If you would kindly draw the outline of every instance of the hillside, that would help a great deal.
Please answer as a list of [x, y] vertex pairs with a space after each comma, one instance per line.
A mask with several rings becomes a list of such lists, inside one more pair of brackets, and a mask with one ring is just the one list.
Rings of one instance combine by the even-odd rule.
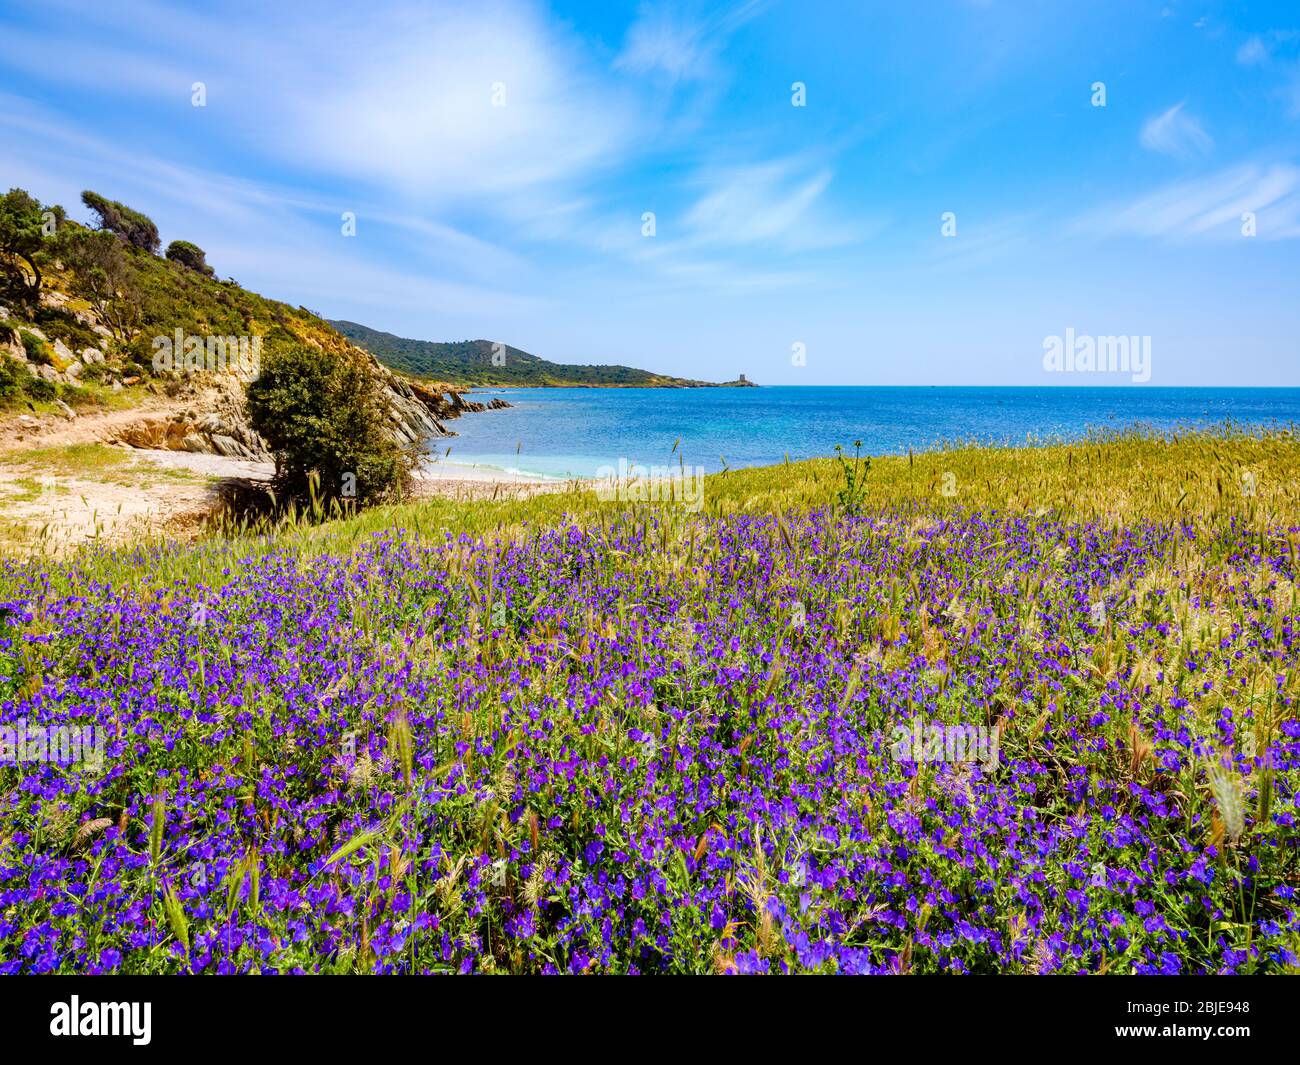
[[[390, 433], [400, 443], [417, 445], [429, 437], [453, 435], [441, 422], [486, 405], [466, 402], [448, 384], [411, 381], [380, 363], [371, 353], [352, 344], [314, 313], [247, 291], [232, 279], [219, 280], [198, 247], [179, 240], [160, 256], [157, 230], [146, 216], [88, 193], [113, 219], [115, 234], [78, 225], [57, 205], [43, 206], [20, 189], [10, 192], [0, 212], [0, 439], [39, 436], [49, 423], [101, 417], [107, 412], [141, 408], [139, 420], [117, 418], [113, 440], [142, 448], [211, 453], [233, 458], [265, 459], [266, 445], [247, 423], [244, 392], [264, 348], [298, 342], [323, 352], [344, 353], [362, 362], [378, 384]], [[198, 342], [197, 366], [184, 366], [183, 342]], [[46, 235], [38, 228], [45, 213], [57, 220], [57, 232]], [[160, 345], [168, 359], [160, 368]]]
[[751, 384], [739, 381], [723, 384], [678, 378], [620, 365], [574, 365], [551, 362], [512, 346], [481, 339], [452, 342], [423, 341], [400, 337], [353, 322], [340, 320], [328, 323], [345, 337], [374, 354], [384, 365], [404, 373], [446, 381], [465, 386], [505, 385], [519, 387], [665, 387], [670, 388], [733, 387]]

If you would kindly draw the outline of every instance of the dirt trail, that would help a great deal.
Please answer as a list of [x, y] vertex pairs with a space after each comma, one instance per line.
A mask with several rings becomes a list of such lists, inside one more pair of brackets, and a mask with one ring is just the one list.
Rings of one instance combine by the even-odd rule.
[[0, 462], [4, 457], [4, 453], [73, 444], [105, 441], [116, 432], [146, 418], [172, 415], [186, 408], [186, 400], [151, 395], [137, 405], [127, 409], [81, 413], [71, 419], [52, 414], [35, 414], [30, 411], [0, 418]]

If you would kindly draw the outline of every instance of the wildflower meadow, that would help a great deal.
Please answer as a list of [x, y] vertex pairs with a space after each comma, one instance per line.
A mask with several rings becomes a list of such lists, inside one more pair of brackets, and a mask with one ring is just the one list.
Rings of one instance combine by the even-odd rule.
[[[1297, 704], [1297, 444], [1291, 435], [1227, 432], [1169, 439], [1129, 438], [1016, 450], [956, 448], [842, 468], [844, 458], [708, 477], [703, 509], [601, 501], [588, 491], [497, 503], [432, 501], [321, 523], [3, 563], [0, 573], [0, 890], [0, 973], [1280, 973], [1300, 966], [1296, 805], [1300, 750]], [[96, 759], [39, 740], [56, 730], [100, 738]]]

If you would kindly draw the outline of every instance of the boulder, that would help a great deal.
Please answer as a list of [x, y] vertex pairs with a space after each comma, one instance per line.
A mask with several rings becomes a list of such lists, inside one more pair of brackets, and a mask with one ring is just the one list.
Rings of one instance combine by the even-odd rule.
[[214, 449], [222, 456], [234, 458], [245, 458], [249, 457], [247, 449], [231, 437], [223, 434], [213, 434], [210, 438]]

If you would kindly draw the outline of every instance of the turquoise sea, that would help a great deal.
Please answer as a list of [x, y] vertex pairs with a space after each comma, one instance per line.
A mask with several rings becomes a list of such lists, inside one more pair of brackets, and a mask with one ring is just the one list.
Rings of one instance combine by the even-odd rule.
[[475, 393], [477, 400], [495, 394], [514, 404], [510, 409], [467, 415], [447, 424], [458, 436], [430, 441], [431, 452], [450, 461], [559, 477], [589, 477], [617, 464], [676, 465], [675, 442], [687, 465], [701, 465], [709, 471], [831, 455], [837, 442], [849, 449], [859, 439], [868, 454], [898, 453], [959, 441], [1018, 444], [1076, 438], [1092, 430], [1117, 430], [1137, 425], [1169, 429], [1234, 422], [1251, 426], [1300, 427], [1300, 388], [1054, 387], [770, 387], [723, 389], [501, 389]]

